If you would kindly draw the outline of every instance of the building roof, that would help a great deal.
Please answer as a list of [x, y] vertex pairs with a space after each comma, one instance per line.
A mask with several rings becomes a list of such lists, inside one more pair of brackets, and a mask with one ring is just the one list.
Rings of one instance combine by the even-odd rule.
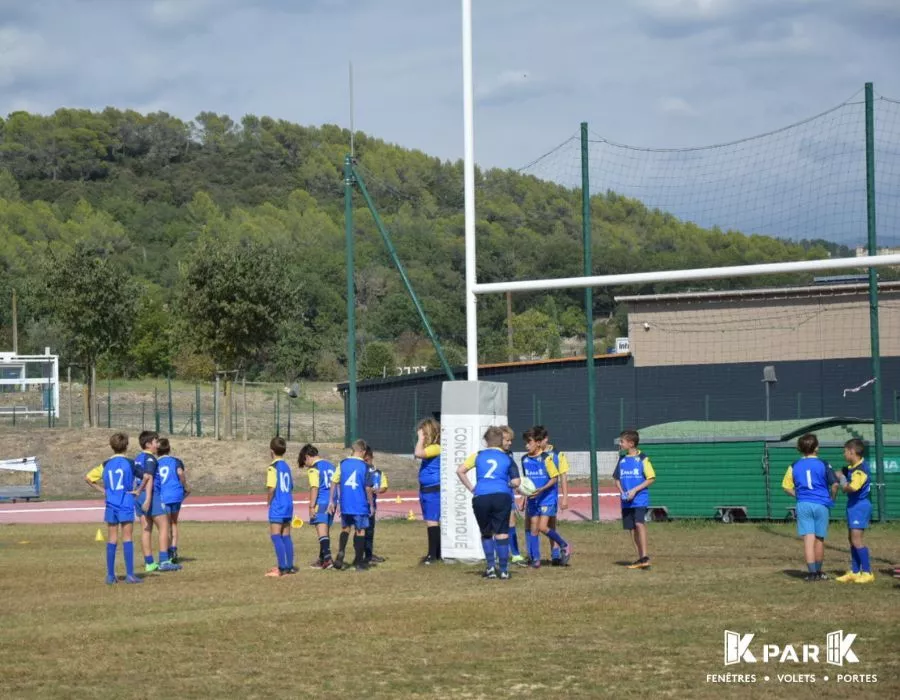
[[[869, 442], [874, 442], [874, 426], [872, 420], [850, 417], [828, 417], [817, 419], [800, 419], [775, 421], [678, 421], [645, 427], [640, 430], [641, 444], [758, 441], [774, 443], [787, 442], [809, 432], [815, 433], [821, 444], [842, 444], [854, 436]], [[900, 424], [886, 423], [883, 427], [883, 438], [885, 442], [900, 444]]]
[[[665, 301], [718, 300], [742, 299], [759, 297], [769, 299], [790, 298], [847, 294], [857, 294], [868, 291], [868, 284], [857, 283], [855, 284], [840, 284], [757, 288], [753, 289], [724, 290], [622, 296], [615, 296], [615, 302], [635, 303]], [[893, 291], [900, 290], [900, 282], [882, 281], [878, 285], [880, 291]]]

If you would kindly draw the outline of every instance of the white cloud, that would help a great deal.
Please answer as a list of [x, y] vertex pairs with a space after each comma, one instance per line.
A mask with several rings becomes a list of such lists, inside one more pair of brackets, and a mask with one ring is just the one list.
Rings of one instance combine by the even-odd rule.
[[696, 116], [700, 113], [683, 98], [679, 97], [664, 97], [659, 100], [659, 107], [662, 112], [666, 114], [682, 116]]

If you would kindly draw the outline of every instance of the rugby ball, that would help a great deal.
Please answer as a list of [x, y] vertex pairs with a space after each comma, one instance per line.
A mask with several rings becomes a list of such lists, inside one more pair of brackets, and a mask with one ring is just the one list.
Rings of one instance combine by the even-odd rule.
[[525, 496], [529, 496], [533, 494], [537, 489], [535, 485], [532, 480], [528, 477], [522, 477], [520, 484], [518, 488], [519, 493]]

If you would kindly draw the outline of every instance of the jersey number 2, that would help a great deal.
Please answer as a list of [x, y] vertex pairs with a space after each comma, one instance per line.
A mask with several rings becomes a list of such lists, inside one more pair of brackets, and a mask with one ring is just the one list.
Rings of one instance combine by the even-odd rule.
[[487, 463], [490, 467], [486, 473], [485, 472], [484, 478], [491, 479], [489, 478], [494, 478], [494, 473], [499, 466], [497, 461], [492, 459], [488, 459]]
[[[124, 472], [121, 468], [107, 473], [108, 477], [109, 485], [110, 489], [118, 491], [123, 489], [123, 482]], [[115, 481], [115, 476], [117, 476], [119, 480]]]

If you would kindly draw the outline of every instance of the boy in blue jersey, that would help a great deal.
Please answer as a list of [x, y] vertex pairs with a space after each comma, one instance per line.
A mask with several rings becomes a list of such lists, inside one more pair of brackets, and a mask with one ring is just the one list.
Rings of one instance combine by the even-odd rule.
[[169, 559], [172, 563], [177, 564], [178, 555], [177, 551], [179, 530], [178, 523], [182, 502], [191, 493], [186, 481], [184, 464], [180, 459], [171, 455], [171, 445], [168, 438], [160, 438], [158, 442], [158, 471], [161, 483], [160, 493], [163, 506], [169, 521], [170, 542], [168, 549]]
[[849, 541], [851, 552], [851, 570], [836, 579], [839, 582], [869, 583], [874, 582], [875, 578], [871, 568], [869, 551], [864, 542], [864, 534], [870, 523], [872, 508], [870, 497], [870, 471], [868, 463], [864, 458], [866, 446], [862, 440], [854, 438], [844, 443], [844, 457], [847, 464], [837, 476], [841, 490], [847, 495], [846, 511]]
[[625, 453], [619, 457], [613, 474], [613, 478], [620, 493], [623, 529], [631, 531], [633, 542], [637, 552], [637, 560], [627, 566], [631, 569], [650, 569], [650, 558], [648, 552], [646, 517], [647, 510], [650, 504], [649, 488], [655, 481], [655, 471], [649, 457], [638, 449], [640, 439], [639, 432], [632, 430], [626, 430], [619, 435], [619, 446]]
[[559, 475], [554, 459], [543, 451], [543, 441], [537, 438], [532, 429], [522, 433], [527, 453], [522, 459], [522, 471], [534, 484], [537, 490], [526, 497], [526, 513], [527, 531], [526, 536], [531, 568], [541, 568], [540, 535], [544, 535], [554, 544], [560, 546], [562, 561], [567, 565], [570, 554], [570, 546], [549, 524], [550, 517], [556, 516], [558, 505], [558, 492], [557, 487]]
[[418, 475], [419, 485], [419, 498], [423, 519], [427, 527], [428, 553], [419, 563], [429, 565], [442, 560], [441, 551], [441, 531], [440, 527], [441, 507], [441, 428], [439, 422], [431, 418], [420, 421], [417, 427], [417, 441], [414, 451], [414, 456], [421, 461]]
[[804, 456], [788, 467], [782, 482], [782, 488], [791, 496], [796, 498], [797, 530], [804, 543], [804, 553], [808, 571], [805, 582], [813, 582], [828, 579], [822, 569], [824, 554], [824, 541], [827, 536], [830, 509], [833, 505], [838, 486], [838, 481], [830, 466], [817, 456], [818, 440], [814, 434], [805, 434], [798, 439], [797, 449]]
[[342, 461], [335, 472], [332, 481], [334, 488], [329, 512], [333, 514], [340, 503], [342, 529], [339, 540], [339, 550], [334, 562], [335, 569], [342, 569], [351, 527], [354, 531], [354, 566], [357, 571], [363, 571], [369, 567], [365, 559], [365, 543], [366, 531], [374, 507], [372, 479], [364, 458], [368, 445], [363, 439], [357, 439], [352, 444], [352, 454]]
[[[472, 507], [480, 530], [486, 562], [486, 569], [483, 576], [488, 579], [498, 579], [497, 565], [499, 564], [499, 580], [509, 580], [509, 546], [508, 531], [512, 499], [509, 488], [516, 488], [520, 483], [519, 473], [514, 461], [503, 449], [503, 430], [499, 427], [489, 427], [483, 437], [487, 448], [469, 456], [457, 470], [457, 476], [466, 488], [473, 494]], [[476, 482], [473, 487], [468, 477], [468, 471], [475, 468]]]
[[[511, 487], [510, 492], [512, 503], [509, 520], [508, 538], [509, 540], [510, 562], [521, 567], [526, 567], [527, 563], [526, 559], [521, 553], [519, 547], [517, 533], [517, 520], [520, 511], [525, 509], [519, 507], [517, 500], [517, 491]], [[509, 425], [499, 426], [503, 434], [503, 441], [502, 448], [509, 457], [513, 459], [512, 446], [515, 435], [513, 430]]]
[[277, 564], [264, 575], [268, 577], [280, 577], [284, 575], [296, 573], [294, 566], [294, 551], [291, 536], [291, 524], [293, 517], [293, 480], [290, 466], [283, 458], [287, 448], [285, 438], [275, 437], [270, 442], [270, 457], [272, 461], [267, 469], [266, 480], [269, 528], [270, 536], [275, 552]]
[[[181, 565], [169, 562], [169, 521], [161, 500], [161, 477], [157, 458], [159, 443], [158, 433], [151, 431], [143, 431], [138, 438], [143, 452], [139, 456], [142, 473], [141, 483], [136, 492], [136, 501], [143, 515], [142, 546], [145, 558], [145, 571], [176, 571], [182, 569]], [[158, 534], [159, 558], [158, 564], [154, 564], [152, 551], [152, 531], [155, 526]]]
[[310, 488], [309, 497], [309, 523], [315, 526], [319, 545], [319, 556], [312, 564], [312, 568], [325, 570], [333, 568], [333, 562], [330, 546], [330, 530], [333, 520], [333, 515], [329, 512], [332, 480], [336, 470], [332, 463], [320, 457], [318, 448], [308, 443], [301, 448], [298, 458], [298, 467], [306, 469]]
[[108, 527], [106, 554], [107, 573], [106, 584], [116, 584], [118, 579], [115, 574], [115, 558], [119, 535], [119, 529], [121, 525], [124, 559], [126, 571], [125, 583], [138, 584], [144, 582], [134, 575], [133, 542], [134, 498], [132, 492], [134, 477], [134, 462], [125, 456], [128, 445], [128, 435], [118, 432], [110, 437], [109, 444], [115, 455], [90, 471], [85, 478], [90, 487], [103, 494], [105, 498], [105, 508], [104, 521]]
[[[552, 458], [559, 474], [557, 486], [558, 492], [558, 510], [568, 510], [568, 473], [570, 468], [566, 455], [556, 450], [550, 442], [549, 431], [543, 426], [532, 426], [532, 432], [536, 440], [540, 440], [543, 453]], [[571, 553], [571, 545], [567, 555], [563, 558], [563, 553], [559, 545], [553, 541], [551, 548], [551, 566], [568, 566]], [[558, 518], [556, 514], [549, 518], [548, 526], [552, 530], [558, 530]]]
[[378, 495], [385, 493], [388, 488], [388, 476], [374, 465], [374, 454], [371, 446], [367, 446], [364, 456], [364, 460], [368, 466], [369, 472], [372, 478], [373, 497], [372, 510], [369, 525], [366, 531], [365, 556], [367, 562], [371, 565], [379, 564], [385, 562], [384, 558], [374, 554], [373, 550], [374, 544], [374, 539], [377, 511], [377, 501]]

